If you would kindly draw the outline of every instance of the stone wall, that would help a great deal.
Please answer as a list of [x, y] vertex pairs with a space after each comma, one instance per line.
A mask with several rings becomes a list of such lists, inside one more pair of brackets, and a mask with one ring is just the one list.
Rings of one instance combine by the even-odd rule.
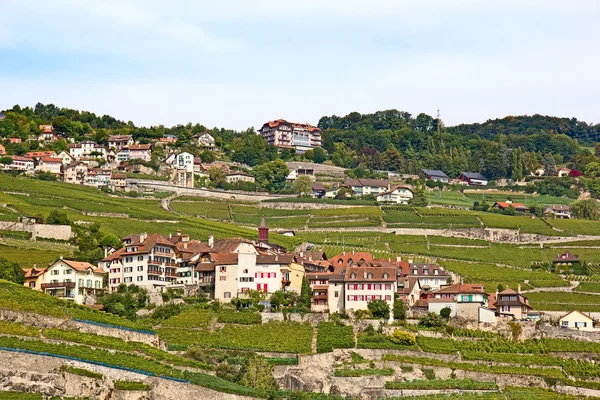
[[285, 202], [269, 202], [267, 203], [261, 203], [259, 206], [262, 208], [276, 209], [295, 210], [304, 210], [327, 209], [343, 209], [359, 207], [363, 207], [365, 206], [351, 205], [336, 204], [316, 203], [307, 203]]
[[[287, 313], [288, 320], [295, 322], [308, 322], [315, 326], [321, 322], [325, 322], [329, 321], [329, 313], [307, 313], [303, 315], [298, 313]], [[283, 313], [271, 313], [263, 312], [261, 314], [262, 324], [267, 323], [271, 321], [284, 321], [284, 317]]]
[[58, 328], [68, 330], [76, 330], [81, 332], [119, 338], [128, 341], [132, 341], [144, 343], [158, 348], [166, 349], [166, 344], [160, 340], [157, 335], [123, 329], [108, 327], [76, 321], [69, 319], [59, 318], [15, 311], [3, 309], [0, 309], [0, 320], [4, 320], [21, 323], [28, 326], [34, 326], [40, 328]]
[[[98, 398], [108, 400], [132, 400], [136, 399], [155, 400], [194, 400], [198, 399], [217, 400], [229, 399], [234, 400], [250, 400], [250, 397], [223, 393], [208, 389], [200, 386], [177, 382], [126, 371], [75, 361], [46, 356], [42, 356], [5, 351], [0, 351], [0, 390], [10, 390], [24, 392], [37, 392], [49, 396]], [[114, 380], [122, 380], [139, 381], [150, 385], [151, 391], [120, 391], [114, 389]], [[59, 371], [64, 364], [79, 368], [83, 368], [103, 375], [103, 379], [94, 379]]]
[[128, 179], [128, 185], [140, 188], [141, 189], [153, 189], [162, 192], [174, 192], [180, 195], [204, 197], [227, 200], [230, 199], [259, 202], [265, 200], [290, 197], [287, 195], [273, 195], [250, 192], [236, 191], [214, 190], [198, 188], [191, 188], [181, 187], [158, 181], [149, 181], [133, 179]]
[[600, 340], [600, 332], [596, 332], [580, 331], [551, 326], [549, 326], [542, 324], [538, 328], [531, 336], [533, 338], [548, 338], [565, 339], [582, 341], [595, 342]]
[[0, 221], [0, 230], [18, 231], [23, 232], [28, 232], [32, 234], [32, 240], [38, 238], [42, 238], [58, 240], [70, 240], [72, 233], [71, 225], [60, 225], [38, 224], [27, 224], [19, 222]]

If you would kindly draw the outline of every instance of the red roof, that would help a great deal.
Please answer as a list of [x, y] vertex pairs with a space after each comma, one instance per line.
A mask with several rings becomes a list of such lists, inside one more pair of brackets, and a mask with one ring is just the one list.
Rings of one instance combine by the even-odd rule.
[[484, 289], [484, 284], [463, 284], [457, 283], [452, 285], [445, 287], [434, 292], [434, 294], [482, 294], [487, 295]]
[[371, 281], [375, 282], [380, 281], [387, 281], [391, 282], [396, 281], [396, 273], [397, 269], [394, 267], [350, 267], [346, 269], [345, 277], [345, 281], [355, 281], [360, 282], [367, 281]]
[[496, 202], [495, 205], [497, 205], [501, 208], [504, 209], [508, 208], [512, 205], [515, 209], [524, 209], [528, 210], [529, 208], [523, 204], [522, 203], [518, 203], [500, 202]]
[[62, 164], [62, 160], [61, 158], [49, 157], [42, 157], [41, 160], [42, 162], [47, 163], [57, 163]]

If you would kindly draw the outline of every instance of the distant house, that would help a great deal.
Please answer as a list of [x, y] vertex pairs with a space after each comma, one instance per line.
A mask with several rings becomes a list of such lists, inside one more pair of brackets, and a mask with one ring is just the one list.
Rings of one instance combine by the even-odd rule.
[[544, 214], [545, 215], [549, 216], [553, 216], [556, 218], [570, 219], [571, 217], [570, 207], [566, 205], [550, 205], [545, 209]]
[[51, 173], [55, 175], [60, 175], [62, 169], [63, 163], [61, 158], [53, 157], [41, 157], [38, 165], [36, 169], [41, 172], [47, 172]]
[[536, 168], [531, 174], [533, 176], [544, 176], [545, 174], [545, 169], [541, 167]]
[[124, 190], [126, 187], [126, 174], [118, 174], [112, 173], [111, 176], [110, 181], [110, 185], [116, 190]]
[[565, 251], [565, 252], [557, 255], [552, 262], [553, 266], [557, 272], [571, 269], [574, 267], [582, 265], [580, 259], [569, 251]]
[[467, 284], [457, 283], [443, 288], [432, 293], [432, 297], [428, 299], [428, 311], [439, 314], [442, 309], [447, 308], [451, 310], [450, 316], [456, 316], [471, 320], [479, 320], [479, 308], [486, 308], [488, 301], [488, 295], [485, 291], [484, 285], [478, 284]]
[[138, 145], [132, 145], [128, 146], [129, 152], [129, 159], [132, 160], [136, 159], [140, 159], [144, 161], [151, 161], [151, 144], [140, 144]]
[[467, 183], [470, 186], [485, 186], [488, 184], [488, 180], [484, 176], [479, 173], [465, 172], [461, 172], [461, 173], [458, 178], [460, 180]]
[[61, 159], [63, 163], [63, 165], [67, 165], [75, 161], [75, 160], [68, 152], [63, 150], [56, 156]]
[[16, 138], [12, 137], [8, 139], [11, 144], [15, 144], [22, 143], [22, 139], [20, 138]]
[[413, 192], [409, 187], [405, 186], [395, 186], [389, 190], [384, 192], [377, 195], [377, 201], [380, 202], [392, 203], [401, 204], [407, 204], [413, 197]]
[[436, 170], [422, 169], [422, 173], [424, 176], [426, 180], [438, 181], [444, 183], [448, 183], [450, 179], [445, 173], [439, 170]]
[[371, 179], [346, 179], [343, 185], [350, 187], [356, 196], [375, 195], [380, 194], [389, 190], [389, 181], [385, 180]]
[[99, 158], [106, 158], [106, 149], [101, 145], [91, 141], [85, 141], [83, 142], [69, 145], [69, 154], [76, 160], [80, 160], [84, 158], [96, 157]]
[[114, 149], [120, 150], [123, 148], [134, 144], [133, 136], [129, 135], [111, 135], [108, 139], [108, 146], [111, 148], [116, 148]]
[[197, 133], [192, 136], [192, 138], [196, 143], [198, 146], [204, 148], [208, 150], [213, 151], [216, 149], [216, 146], [214, 137], [207, 132], [200, 132], [202, 133]]
[[15, 170], [32, 171], [34, 170], [34, 159], [29, 157], [14, 156], [10, 156], [12, 160], [12, 165], [11, 163], [10, 168]]
[[242, 171], [239, 171], [235, 172], [231, 172], [233, 173], [226, 174], [225, 179], [227, 183], [248, 182], [253, 183], [255, 182], [255, 178], [247, 173]]
[[2, 156], [6, 155], [6, 151], [4, 146], [0, 144], [0, 156]]
[[567, 177], [570, 175], [571, 171], [571, 169], [565, 167], [561, 167], [557, 172], [557, 176], [560, 177]]
[[42, 157], [57, 157], [57, 154], [53, 151], [36, 151], [32, 152], [28, 152], [24, 154], [25, 157], [33, 158], [39, 161]]
[[585, 331], [595, 331], [598, 330], [594, 328], [593, 319], [589, 316], [577, 310], [573, 310], [559, 318], [559, 326], [562, 328], [578, 330]]
[[510, 288], [507, 288], [501, 292], [496, 292], [494, 303], [489, 305], [489, 308], [495, 310], [497, 315], [502, 316], [509, 316], [519, 320], [528, 318], [528, 314], [533, 308], [529, 305], [528, 298], [520, 294], [520, 284], [517, 291]]
[[194, 157], [191, 153], [183, 152], [176, 155], [173, 159], [172, 163], [173, 167], [191, 172], [193, 171], [194, 165]]
[[87, 174], [88, 168], [84, 163], [80, 162], [76, 162], [69, 164], [64, 167], [64, 181], [68, 183], [75, 184], [80, 184], [82, 185], [86, 183], [87, 179]]
[[507, 210], [511, 206], [515, 208], [516, 212], [520, 213], [524, 213], [530, 210], [525, 205], [521, 203], [513, 203], [509, 201], [505, 201], [507, 202], [496, 202], [493, 206], [493, 208], [497, 208], [503, 210]]
[[312, 191], [313, 197], [320, 198], [324, 197], [326, 193], [326, 189], [323, 184], [319, 183], [313, 183], [312, 186]]
[[313, 168], [309, 167], [298, 166], [295, 168], [290, 170], [290, 171], [286, 179], [289, 181], [295, 181], [298, 177], [299, 176], [303, 175], [310, 176], [314, 181], [314, 178], [315, 172]]

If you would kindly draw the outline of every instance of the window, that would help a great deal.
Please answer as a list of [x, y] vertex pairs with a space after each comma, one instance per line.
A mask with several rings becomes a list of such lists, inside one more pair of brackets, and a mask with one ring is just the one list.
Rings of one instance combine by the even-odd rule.
[[132, 281], [132, 277], [126, 277], [125, 279], [124, 277], [124, 282], [127, 283], [133, 282]]
[[369, 272], [367, 275], [368, 280], [369, 279], [372, 279], [373, 278], [373, 274]]
[[426, 269], [423, 271], [424, 275], [428, 275], [428, 270]]
[[370, 284], [367, 285], [367, 290], [372, 290], [372, 285]]
[[133, 267], [125, 267], [124, 270], [125, 273], [129, 273], [133, 272]]
[[219, 269], [220, 272], [226, 272], [227, 269], [226, 266], [220, 266]]
[[224, 298], [228, 298], [227, 299], [231, 298], [231, 292], [224, 292]]
[[228, 277], [224, 276], [220, 276], [219, 279], [221, 281], [226, 281], [226, 278]]
[[587, 327], [587, 322], [575, 322], [575, 327], [578, 328], [583, 327]]
[[383, 276], [384, 279], [386, 279], [390, 276], [389, 275], [388, 273], [384, 273]]
[[262, 288], [262, 284], [257, 284], [257, 290], [259, 290], [259, 292]]
[[143, 266], [138, 266], [137, 269], [137, 271], [143, 271]]
[[59, 275], [60, 271], [58, 270], [52, 270], [51, 276], [52, 275]]
[[414, 269], [413, 272], [414, 275], [418, 275], [418, 270], [416, 269]]
[[89, 278], [86, 283], [86, 287], [87, 287], [91, 288], [92, 286], [92, 282]]
[[385, 298], [386, 301], [391, 301], [391, 295], [386, 295]]
[[510, 306], [502, 306], [501, 309], [502, 312], [510, 312]]
[[138, 282], [143, 281], [143, 276], [138, 276], [137, 279]]
[[271, 274], [269, 271], [267, 274], [267, 278], [271, 278]]
[[36, 285], [35, 281], [31, 281], [30, 283], [29, 281], [29, 287], [31, 288], [35, 288], [36, 286]]
[[569, 325], [569, 321], [565, 320], [564, 320], [561, 322], [561, 326], [566, 327], [570, 326]]
[[353, 271], [353, 273], [351, 273], [350, 277], [352, 278], [350, 279], [355, 279], [356, 277], [356, 275]]
[[143, 261], [144, 257], [142, 256], [138, 256], [137, 259], [139, 261]]
[[72, 270], [68, 269], [66, 271], [65, 269], [63, 273], [67, 275], [71, 274], [72, 272]]
[[244, 269], [243, 272], [243, 273], [247, 274], [248, 273], [248, 269]]
[[78, 282], [78, 286], [82, 286], [84, 285], [84, 281], [83, 279], [79, 279]]
[[337, 298], [339, 297], [339, 291], [335, 291], [334, 293], [334, 297]]
[[126, 257], [125, 260], [126, 264], [127, 263], [133, 262], [133, 257]]
[[385, 287], [386, 290], [391, 290], [392, 286], [391, 284], [386, 284]]
[[435, 269], [437, 270], [434, 270], [434, 275], [438, 275], [439, 274], [439, 270]]

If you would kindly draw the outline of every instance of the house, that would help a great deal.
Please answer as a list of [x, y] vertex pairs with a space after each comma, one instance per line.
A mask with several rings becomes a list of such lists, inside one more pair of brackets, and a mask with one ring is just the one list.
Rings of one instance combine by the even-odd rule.
[[344, 294], [345, 306], [345, 311], [367, 310], [369, 302], [375, 300], [383, 300], [387, 302], [392, 310], [397, 286], [397, 268], [393, 267], [348, 267], [345, 272], [344, 279]]
[[493, 208], [497, 208], [503, 210], [507, 210], [511, 206], [515, 208], [516, 212], [520, 213], [524, 213], [530, 210], [525, 205], [521, 203], [512, 203], [511, 201], [507, 201], [505, 202], [498, 202], [494, 203]]
[[390, 186], [389, 181], [385, 180], [371, 179], [347, 179], [344, 181], [344, 185], [350, 187], [355, 195], [357, 196], [374, 195], [378, 195], [385, 192], [389, 190]]
[[311, 177], [314, 181], [315, 177], [315, 173], [314, 169], [309, 167], [298, 166], [295, 168], [291, 169], [286, 179], [291, 182], [295, 181], [298, 177], [299, 176], [305, 175]]
[[110, 186], [111, 182], [111, 169], [93, 168], [88, 168], [85, 184], [90, 186], [94, 186], [99, 188], [105, 186]]
[[10, 169], [16, 170], [29, 171], [33, 171], [34, 169], [34, 160], [33, 158], [17, 156], [9, 156], [12, 160], [12, 164], [9, 165]]
[[47, 268], [38, 268], [34, 267], [30, 268], [23, 268], [24, 274], [24, 286], [31, 288], [35, 290], [41, 290], [41, 284], [45, 282], [43, 282], [43, 278]]
[[555, 218], [570, 219], [571, 217], [570, 207], [566, 205], [550, 205], [545, 209], [544, 214], [546, 216], [552, 216]]
[[398, 277], [397, 292], [400, 300], [404, 301], [405, 304], [409, 307], [414, 306], [416, 302], [420, 299], [421, 286], [417, 277]]
[[422, 169], [422, 173], [424, 176], [426, 180], [438, 181], [444, 183], [448, 183], [450, 179], [449, 178], [445, 173], [439, 170]]
[[133, 136], [129, 135], [111, 135], [108, 139], [108, 144], [109, 148], [113, 148], [117, 150], [119, 150], [123, 149], [123, 148], [134, 144]]
[[54, 142], [58, 140], [58, 136], [57, 135], [54, 131], [54, 129], [52, 125], [39, 125], [39, 129], [43, 132], [39, 135], [38, 134], [37, 140], [40, 142], [48, 143], [49, 142]]
[[350, 198], [352, 196], [351, 191], [353, 190], [349, 187], [345, 185], [341, 185], [341, 186], [330, 188], [325, 190], [325, 194], [324, 194], [323, 198], [329, 199], [333, 199], [337, 197], [338, 196], [338, 192], [342, 189], [346, 189], [348, 191], [345, 195], [346, 198]]
[[544, 176], [545, 174], [545, 169], [543, 167], [539, 167], [532, 171], [531, 174], [533, 176]]
[[74, 159], [78, 161], [85, 158], [97, 157], [98, 158], [106, 158], [106, 149], [101, 145], [95, 143], [91, 141], [85, 141], [80, 143], [74, 144], [69, 144], [69, 153]]
[[575, 268], [579, 268], [582, 264], [580, 260], [577, 256], [573, 254], [569, 251], [565, 251], [564, 253], [559, 254], [554, 258], [552, 262], [553, 268], [556, 272], [561, 272], [574, 270]]
[[192, 136], [193, 141], [191, 142], [196, 142], [197, 145], [210, 151], [214, 151], [216, 148], [215, 140], [214, 137], [207, 132], [203, 132], [201, 133], [197, 133]]
[[497, 316], [510, 316], [518, 320], [526, 319], [528, 318], [528, 314], [532, 309], [528, 302], [528, 298], [520, 294], [520, 285], [518, 285], [517, 291], [507, 287], [506, 289], [501, 292], [496, 291], [495, 302], [488, 307], [491, 309], [495, 309]]
[[248, 182], [253, 183], [255, 182], [255, 178], [247, 173], [242, 171], [238, 171], [227, 174], [226, 174], [225, 178], [226, 182], [231, 184], [239, 182]]
[[408, 204], [413, 197], [413, 192], [409, 187], [405, 186], [395, 186], [389, 190], [384, 192], [377, 195], [377, 201], [380, 202], [400, 204]]
[[63, 165], [67, 165], [75, 161], [75, 160], [68, 152], [63, 150], [56, 156], [62, 160]]
[[22, 143], [22, 139], [20, 138], [16, 138], [12, 137], [8, 139], [11, 144], [15, 144]]
[[559, 318], [559, 327], [569, 329], [584, 331], [597, 331], [598, 329], [594, 327], [594, 322], [592, 318], [588, 315], [576, 310], [573, 310]]
[[132, 145], [128, 146], [129, 152], [129, 159], [132, 160], [136, 159], [140, 159], [144, 161], [151, 161], [151, 144], [140, 144], [138, 145]]
[[560, 177], [566, 177], [570, 176], [571, 170], [571, 169], [565, 167], [561, 167], [557, 172], [557, 176]]
[[[307, 281], [308, 279], [312, 292], [312, 297], [311, 310], [318, 312], [330, 312], [329, 305], [329, 298], [328, 294], [329, 290], [329, 280], [332, 276], [332, 272], [318, 272], [314, 273], [306, 273]], [[339, 299], [339, 290], [337, 296]]]
[[459, 317], [471, 320], [479, 320], [479, 308], [486, 308], [488, 303], [488, 295], [485, 291], [484, 285], [478, 284], [469, 284], [458, 283], [442, 288], [432, 293], [432, 297], [428, 298], [428, 308], [429, 312], [439, 314], [442, 309], [447, 308], [451, 309], [450, 317]]
[[63, 163], [62, 159], [55, 157], [41, 157], [38, 165], [36, 169], [41, 172], [47, 172], [51, 173], [55, 175], [60, 175], [62, 171]]
[[87, 177], [88, 167], [84, 163], [80, 162], [76, 162], [63, 166], [64, 173], [63, 178], [65, 182], [73, 184], [79, 184], [84, 185], [87, 181]]
[[297, 153], [303, 153], [310, 149], [321, 146], [321, 130], [317, 127], [307, 124], [289, 122], [283, 119], [279, 119], [274, 121], [270, 121], [264, 124], [258, 132], [266, 139], [268, 143], [279, 148], [284, 148], [295, 149]]
[[186, 152], [182, 152], [173, 157], [172, 163], [173, 167], [191, 172], [193, 172], [194, 164], [194, 156], [190, 153]]
[[323, 184], [319, 183], [313, 183], [312, 186], [312, 193], [313, 197], [318, 198], [322, 198], [324, 197], [326, 193], [326, 189]]
[[4, 156], [6, 155], [6, 151], [4, 146], [1, 143], [0, 146], [0, 156]]
[[470, 186], [485, 186], [488, 184], [488, 180], [482, 175], [479, 173], [465, 172], [461, 172], [461, 173], [458, 178], [460, 181], [465, 182]]
[[451, 279], [451, 275], [440, 266], [436, 264], [418, 263], [409, 263], [405, 261], [399, 261], [399, 265], [401, 269], [401, 276], [406, 277], [414, 278], [418, 279], [420, 287], [425, 291], [436, 291], [448, 285]]
[[[69, 260], [65, 260], [61, 258], [45, 269], [42, 277], [35, 282], [36, 289], [56, 297], [68, 300], [72, 300], [78, 304], [95, 304], [96, 299], [105, 291], [103, 283], [106, 272], [89, 263]], [[32, 284], [34, 277], [30, 275], [29, 285]]]
[[129, 161], [130, 157], [129, 148], [126, 147], [117, 152], [115, 156], [117, 162], [119, 163]]
[[32, 151], [34, 152], [29, 152], [25, 153], [24, 157], [34, 158], [34, 159], [39, 161], [42, 157], [57, 157], [57, 154], [53, 151]]
[[114, 189], [115, 190], [125, 190], [126, 186], [127, 186], [126, 179], [126, 174], [123, 174], [111, 173], [110, 184]]

